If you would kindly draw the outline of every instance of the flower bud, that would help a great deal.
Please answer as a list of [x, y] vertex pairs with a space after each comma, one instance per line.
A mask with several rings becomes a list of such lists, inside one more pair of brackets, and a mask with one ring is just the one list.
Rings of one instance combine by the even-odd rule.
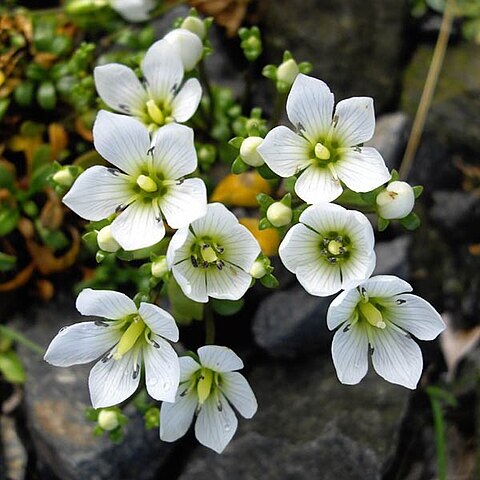
[[100, 230], [97, 235], [97, 241], [99, 248], [103, 251], [113, 253], [119, 250], [120, 246], [117, 241], [113, 237], [111, 231], [111, 226], [107, 225]]
[[299, 73], [299, 68], [297, 64], [294, 59], [290, 59], [280, 64], [277, 70], [277, 80], [285, 83], [291, 86]]
[[206, 29], [205, 25], [203, 21], [197, 17], [192, 16], [188, 16], [182, 21], [181, 28], [189, 31], [193, 33], [198, 36], [202, 41], [206, 34]]
[[268, 207], [266, 214], [267, 219], [273, 226], [278, 227], [282, 227], [289, 224], [292, 219], [292, 211], [290, 207], [280, 202], [275, 202]]
[[161, 256], [156, 259], [152, 262], [151, 269], [151, 273], [153, 277], [158, 278], [162, 278], [169, 270], [166, 258], [165, 256]]
[[415, 201], [414, 191], [408, 183], [400, 181], [394, 181], [387, 185], [386, 189], [381, 192], [377, 195], [376, 202], [378, 209], [378, 214], [383, 218], [388, 220], [395, 219], [401, 219], [407, 216], [413, 209]]
[[98, 424], [103, 430], [107, 431], [111, 431], [117, 428], [119, 424], [117, 412], [110, 410], [106, 409], [102, 409], [99, 413], [98, 418]]
[[263, 138], [256, 136], [248, 137], [242, 142], [240, 149], [240, 156], [243, 161], [247, 164], [251, 166], [256, 167], [260, 166], [264, 164], [264, 160], [258, 152], [257, 149], [263, 141]]
[[53, 175], [52, 180], [59, 185], [63, 186], [64, 187], [70, 187], [73, 183], [75, 179], [70, 170], [68, 167], [59, 170]]
[[185, 71], [190, 71], [196, 66], [201, 59], [203, 54], [203, 44], [198, 36], [190, 31], [183, 28], [179, 28], [171, 31], [164, 38], [166, 41], [176, 48], [178, 53], [182, 60]]
[[253, 264], [250, 270], [250, 274], [253, 278], [258, 279], [259, 279], [265, 276], [267, 272], [264, 262], [261, 260], [256, 260]]

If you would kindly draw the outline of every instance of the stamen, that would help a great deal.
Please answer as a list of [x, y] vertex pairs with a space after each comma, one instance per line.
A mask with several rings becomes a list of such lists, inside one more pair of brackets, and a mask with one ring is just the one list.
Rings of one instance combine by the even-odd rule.
[[331, 153], [329, 149], [321, 143], [317, 143], [315, 146], [315, 150], [314, 148], [316, 158], [320, 160], [329, 160], [331, 156]]
[[99, 326], [103, 327], [107, 327], [110, 325], [106, 322], [101, 320], [96, 320], [94, 323], [95, 325], [101, 327]]
[[156, 182], [151, 178], [148, 176], [141, 174], [143, 175], [139, 175], [136, 181], [137, 185], [143, 190], [148, 193], [152, 193], [158, 190], [158, 186]]

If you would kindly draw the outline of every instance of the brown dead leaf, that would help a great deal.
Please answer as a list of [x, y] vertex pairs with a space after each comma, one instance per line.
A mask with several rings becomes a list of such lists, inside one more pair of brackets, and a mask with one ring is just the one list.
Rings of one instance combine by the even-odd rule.
[[480, 244], [472, 244], [468, 246], [469, 253], [473, 256], [480, 256]]
[[75, 121], [75, 131], [85, 140], [89, 142], [93, 142], [93, 134], [91, 129], [86, 126], [82, 118], [78, 117]]
[[51, 123], [48, 127], [48, 134], [49, 142], [51, 149], [51, 156], [52, 160], [56, 160], [60, 152], [66, 149], [68, 145], [68, 135], [65, 129], [62, 124], [56, 123]]
[[47, 301], [51, 300], [55, 292], [54, 286], [53, 286], [52, 282], [46, 279], [39, 279], [36, 284], [37, 288], [37, 292], [42, 301]]
[[49, 52], [38, 52], [34, 57], [33, 62], [38, 64], [45, 68], [51, 68], [57, 59], [57, 55], [54, 54]]
[[48, 199], [41, 211], [40, 216], [40, 221], [43, 226], [51, 230], [57, 230], [62, 224], [64, 216], [64, 210], [60, 201], [59, 197], [51, 190], [47, 190]]
[[0, 292], [5, 292], [14, 290], [26, 284], [31, 277], [35, 269], [35, 265], [33, 262], [23, 269], [12, 279], [6, 282], [0, 284]]

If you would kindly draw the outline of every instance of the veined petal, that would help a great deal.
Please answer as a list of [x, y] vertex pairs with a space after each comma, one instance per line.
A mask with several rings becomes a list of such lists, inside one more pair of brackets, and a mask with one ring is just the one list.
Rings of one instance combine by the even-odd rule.
[[288, 97], [286, 106], [288, 118], [297, 129], [314, 145], [323, 137], [327, 135], [331, 125], [334, 101], [334, 96], [327, 85], [322, 81], [312, 77], [307, 76], [303, 74], [299, 74], [294, 81], [292, 88]]
[[357, 288], [352, 288], [354, 289], [347, 290], [339, 294], [331, 303], [327, 312], [327, 325], [330, 330], [333, 330], [343, 323], [351, 320], [355, 310], [361, 298], [360, 293]]
[[184, 382], [190, 379], [193, 374], [201, 368], [201, 365], [197, 362], [190, 356], [183, 356], [179, 357], [180, 369], [180, 382]]
[[242, 225], [238, 224], [228, 232], [223, 233], [218, 240], [220, 244], [225, 250], [225, 260], [248, 272], [249, 272], [254, 262], [260, 253], [260, 247], [256, 239], [247, 228]]
[[334, 117], [334, 138], [338, 140], [341, 145], [346, 147], [353, 146], [366, 142], [372, 138], [375, 128], [375, 120], [373, 99], [369, 97], [353, 97], [339, 102], [336, 107]]
[[223, 451], [234, 435], [238, 425], [238, 421], [230, 405], [222, 394], [210, 395], [201, 408], [195, 426], [195, 432], [197, 440], [203, 445], [219, 453]]
[[221, 375], [221, 390], [227, 399], [244, 418], [252, 418], [257, 410], [258, 406], [256, 398], [252, 389], [244, 376], [237, 372], [228, 372]]
[[179, 179], [193, 172], [197, 167], [197, 157], [194, 145], [194, 137], [193, 130], [189, 127], [173, 123], [166, 125], [158, 130], [155, 140], [154, 159], [154, 166], [159, 169], [166, 179], [175, 180]]
[[175, 91], [180, 85], [182, 81], [184, 72], [182, 62], [175, 50], [167, 41], [162, 39], [154, 43], [148, 50], [145, 55], [142, 65], [143, 74], [148, 84], [148, 90], [152, 98], [159, 103], [161, 101], [170, 103], [174, 95]]
[[309, 207], [302, 213], [299, 220], [303, 223], [321, 234], [325, 234], [331, 231], [342, 231], [345, 229], [350, 217], [350, 212], [346, 209], [336, 204], [324, 203], [320, 203]]
[[296, 275], [299, 282], [309, 294], [322, 297], [332, 295], [336, 293], [343, 288], [340, 266], [334, 264], [330, 264], [323, 258], [316, 262], [308, 265], [299, 266], [296, 271]]
[[311, 162], [311, 154], [312, 146], [308, 141], [285, 126], [278, 126], [271, 130], [257, 149], [257, 151], [262, 157], [271, 170], [282, 177], [289, 177], [294, 175], [308, 166]]
[[359, 383], [366, 374], [368, 370], [368, 359], [369, 345], [367, 333], [364, 326], [358, 323], [352, 326], [346, 323], [337, 330], [334, 336], [332, 344], [332, 357], [339, 381], [344, 384], [353, 385]]
[[321, 168], [314, 165], [311, 165], [302, 172], [295, 184], [295, 191], [300, 198], [309, 204], [313, 204], [323, 202], [330, 202], [342, 195], [343, 189], [339, 181], [335, 180], [328, 168]]
[[116, 405], [122, 402], [128, 398], [135, 392], [138, 387], [140, 379], [141, 348], [137, 346], [128, 351], [121, 359], [115, 360], [111, 357], [106, 361], [100, 360], [92, 369], [89, 376], [89, 387], [91, 400], [93, 408], [102, 408]]
[[44, 356], [44, 360], [55, 366], [66, 367], [74, 365], [88, 363], [98, 358], [112, 348], [120, 339], [121, 333], [117, 330], [104, 326], [99, 326], [92, 322], [82, 322], [61, 329], [51, 342]]
[[376, 265], [376, 255], [373, 249], [371, 250], [359, 251], [355, 251], [346, 261], [341, 264], [342, 285], [342, 289], [350, 289], [355, 287], [362, 283], [370, 277]]
[[379, 275], [370, 278], [362, 285], [366, 290], [369, 297], [374, 297], [387, 298], [399, 294], [413, 291], [411, 285], [405, 281], [395, 276], [389, 275]]
[[109, 290], [95, 290], [88, 288], [81, 291], [76, 300], [76, 308], [82, 315], [95, 316], [112, 320], [121, 319], [130, 315], [137, 313], [137, 308], [134, 302], [127, 296], [123, 293]]
[[170, 344], [158, 335], [152, 335], [151, 339], [157, 346], [146, 345], [143, 349], [143, 354], [145, 367], [146, 387], [148, 394], [153, 398], [160, 401], [174, 402], [179, 383], [180, 371], [178, 356]]
[[130, 182], [128, 176], [122, 174], [118, 171], [101, 166], [92, 166], [79, 176], [70, 190], [63, 198], [63, 203], [81, 217], [88, 220], [98, 221], [106, 218], [115, 212], [118, 207], [127, 204], [131, 197]]
[[422, 373], [423, 363], [421, 350], [414, 340], [407, 334], [400, 333], [387, 323], [386, 328], [382, 330], [373, 328], [370, 329], [373, 346], [372, 363], [377, 373], [387, 381], [404, 386], [411, 389], [415, 389]]
[[172, 115], [176, 122], [182, 123], [188, 121], [196, 112], [202, 96], [202, 89], [199, 82], [196, 78], [192, 78], [187, 80], [173, 100], [171, 105], [172, 111]]
[[207, 236], [211, 235], [221, 237], [225, 234], [229, 233], [234, 229], [238, 228], [239, 223], [237, 217], [222, 204], [218, 203], [211, 203], [207, 205], [207, 211], [206, 215], [198, 219], [192, 223], [192, 227], [197, 237]]
[[343, 158], [335, 164], [335, 169], [339, 178], [354, 192], [367, 192], [371, 191], [387, 182], [392, 177], [386, 166], [384, 160], [378, 151], [371, 147], [358, 147], [358, 149], [349, 149], [344, 151]]
[[168, 192], [160, 199], [160, 207], [164, 215], [169, 226], [175, 229], [186, 227], [195, 220], [205, 215], [207, 208], [207, 196], [206, 189], [204, 181], [198, 178], [187, 179], [178, 185], [170, 186]]
[[215, 345], [208, 345], [199, 348], [197, 352], [202, 366], [209, 368], [214, 371], [223, 373], [224, 372], [229, 372], [238, 370], [243, 368], [243, 362], [237, 354], [227, 347]]
[[150, 328], [153, 333], [174, 342], [177, 342], [179, 338], [179, 331], [176, 323], [173, 317], [169, 313], [158, 306], [150, 303], [142, 302], [140, 305], [138, 312], [147, 326]]
[[156, 212], [152, 203], [145, 204], [140, 199], [133, 203], [114, 220], [111, 225], [111, 231], [114, 238], [124, 250], [134, 250], [151, 246], [159, 242], [165, 236], [165, 228], [159, 212]]
[[141, 115], [147, 100], [147, 93], [139, 80], [133, 71], [125, 65], [114, 63], [105, 65], [94, 68], [94, 76], [95, 84], [98, 94], [107, 105], [114, 110], [130, 115], [140, 116]]
[[226, 262], [221, 271], [216, 266], [211, 266], [207, 269], [206, 276], [206, 280], [207, 292], [209, 296], [217, 299], [236, 300], [240, 299], [246, 292], [250, 286], [252, 278], [249, 273], [229, 263]]
[[372, 225], [366, 216], [360, 212], [356, 211], [349, 211], [348, 233], [350, 238], [356, 249], [360, 249], [364, 251], [372, 250], [375, 245], [375, 239]]
[[386, 313], [386, 318], [407, 332], [409, 332], [421, 340], [434, 340], [445, 328], [445, 324], [438, 312], [425, 300], [417, 296], [409, 294], [402, 294], [395, 297], [395, 303], [388, 307]]
[[285, 267], [292, 273], [296, 273], [298, 267], [316, 263], [321, 261], [320, 248], [321, 237], [317, 234], [302, 224], [296, 224], [289, 230], [281, 243], [279, 247], [279, 255]]
[[203, 43], [197, 35], [183, 28], [178, 28], [170, 31], [163, 39], [168, 42], [173, 46], [183, 65], [184, 70], [188, 72], [194, 68], [200, 60], [203, 54]]
[[175, 403], [170, 403], [164, 402], [161, 407], [160, 414], [160, 439], [167, 442], [173, 442], [185, 435], [191, 425], [198, 402], [195, 389], [181, 397], [182, 389], [182, 385], [176, 397]]
[[172, 274], [185, 295], [189, 298], [197, 302], [205, 303], [208, 302], [208, 297], [206, 285], [206, 274], [204, 269], [193, 267], [189, 257], [187, 259], [172, 266]]
[[167, 263], [170, 269], [171, 269], [174, 264], [180, 261], [190, 258], [191, 248], [192, 245], [195, 240], [195, 238], [188, 227], [180, 229], [175, 233], [170, 241], [167, 251]]
[[140, 174], [142, 170], [147, 164], [147, 153], [150, 147], [150, 138], [148, 130], [143, 124], [134, 118], [101, 110], [98, 114], [93, 129], [94, 145], [99, 154], [111, 163], [130, 175], [135, 177]]

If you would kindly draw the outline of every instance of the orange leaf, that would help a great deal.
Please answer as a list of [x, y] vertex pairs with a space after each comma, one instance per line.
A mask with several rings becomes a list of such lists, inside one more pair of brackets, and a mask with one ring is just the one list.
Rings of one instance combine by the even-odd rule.
[[276, 229], [271, 228], [263, 230], [259, 230], [258, 225], [258, 219], [254, 218], [242, 218], [238, 221], [247, 228], [251, 232], [258, 242], [264, 255], [268, 256], [277, 255], [278, 249], [280, 242], [280, 238]]
[[48, 133], [49, 141], [51, 148], [51, 156], [52, 160], [56, 160], [60, 152], [67, 148], [68, 142], [68, 137], [67, 133], [65, 129], [61, 124], [57, 123], [51, 123], [48, 127]]
[[13, 290], [18, 288], [26, 284], [32, 275], [36, 265], [32, 262], [26, 267], [17, 274], [13, 279], [6, 282], [0, 284], [0, 292], [4, 292]]
[[43, 226], [51, 230], [57, 230], [61, 225], [63, 221], [64, 215], [64, 210], [58, 197], [52, 190], [47, 190], [47, 194], [49, 198], [43, 207], [40, 214], [40, 221]]

